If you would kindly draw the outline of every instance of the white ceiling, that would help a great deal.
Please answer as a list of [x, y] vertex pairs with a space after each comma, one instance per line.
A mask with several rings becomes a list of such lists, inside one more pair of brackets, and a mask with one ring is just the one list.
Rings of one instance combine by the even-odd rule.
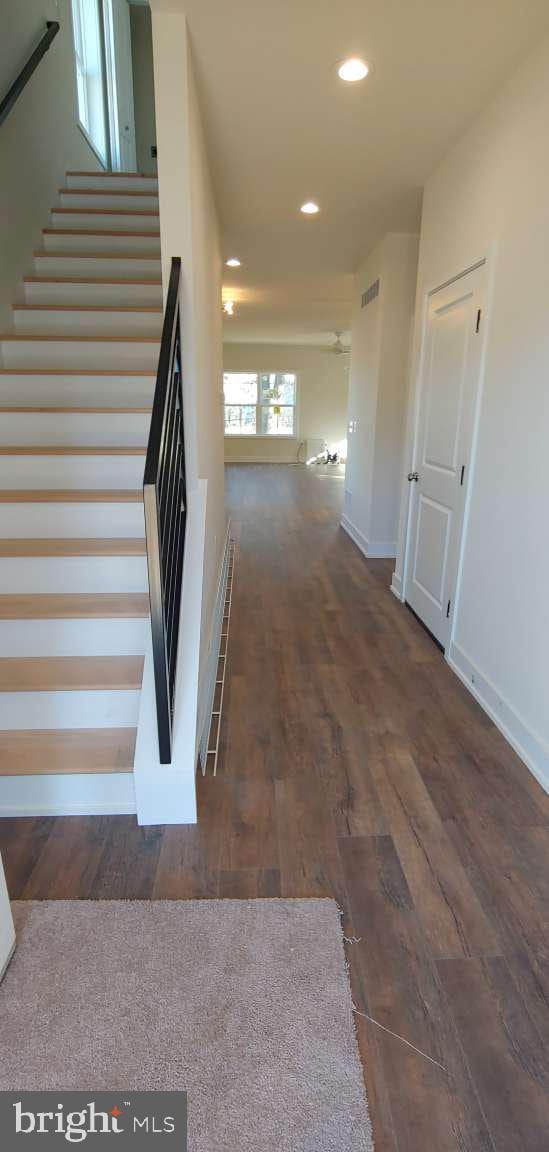
[[[181, 0], [189, 22], [222, 228], [225, 258], [235, 254], [243, 261], [240, 270], [225, 269], [225, 288], [238, 302], [237, 316], [225, 323], [226, 340], [317, 343], [331, 343], [334, 329], [349, 328], [353, 271], [387, 230], [406, 231], [419, 228], [422, 184], [440, 158], [549, 25], [548, 0], [342, 0]], [[345, 84], [337, 78], [336, 64], [348, 55], [360, 55], [370, 64], [370, 76], [359, 84]], [[299, 204], [310, 198], [318, 200], [322, 212], [314, 218], [300, 215]]]

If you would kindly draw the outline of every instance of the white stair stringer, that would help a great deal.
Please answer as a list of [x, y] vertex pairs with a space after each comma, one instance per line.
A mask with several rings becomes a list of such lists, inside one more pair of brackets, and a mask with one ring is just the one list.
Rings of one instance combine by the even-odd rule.
[[[150, 641], [142, 484], [162, 325], [162, 298], [157, 179], [133, 173], [69, 173], [42, 235], [42, 243], [14, 299], [12, 326], [0, 336], [0, 815], [136, 813], [133, 760], [141, 697], [141, 668], [122, 684], [109, 674], [109, 661], [141, 660]], [[86, 661], [98, 660], [96, 679], [56, 680], [58, 661], [74, 660], [86, 671]], [[44, 680], [27, 670], [42, 660]]]

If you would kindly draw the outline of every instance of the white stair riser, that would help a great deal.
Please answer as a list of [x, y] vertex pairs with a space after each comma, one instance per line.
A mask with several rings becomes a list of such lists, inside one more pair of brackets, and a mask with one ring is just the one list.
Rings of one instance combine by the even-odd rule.
[[[133, 376], [122, 377], [114, 376], [42, 375], [7, 375], [0, 375], [0, 407], [21, 406], [128, 407], [143, 407], [152, 405], [154, 395], [155, 379], [154, 373], [147, 377]], [[4, 413], [2, 420], [7, 418]]]
[[107, 231], [113, 231], [157, 233], [159, 229], [159, 216], [142, 213], [128, 214], [115, 212], [107, 214], [82, 211], [58, 211], [54, 210], [51, 214], [51, 226], [55, 228], [86, 229], [99, 229]]
[[79, 335], [99, 335], [112, 334], [118, 336], [156, 336], [160, 339], [162, 324], [162, 312], [136, 311], [127, 312], [111, 310], [101, 311], [72, 310], [26, 309], [15, 308], [13, 312], [14, 328], [18, 333]]
[[144, 191], [134, 195], [131, 190], [127, 190], [125, 195], [119, 194], [121, 190], [104, 191], [98, 190], [89, 193], [84, 190], [79, 191], [73, 190], [69, 192], [60, 192], [59, 197], [60, 206], [64, 208], [100, 208], [118, 211], [122, 213], [127, 210], [131, 212], [140, 210], [158, 212], [159, 208], [158, 194], [151, 192]]
[[101, 619], [82, 618], [70, 619], [22, 620], [0, 620], [0, 650], [3, 657], [35, 657], [144, 655], [150, 626], [148, 618], [115, 618]]
[[140, 692], [139, 690], [115, 690], [32, 692], [0, 692], [0, 730], [27, 729], [64, 729], [118, 727], [133, 727], [137, 725]]
[[144, 515], [142, 503], [135, 502], [105, 503], [76, 503], [2, 503], [0, 505], [0, 537], [5, 538], [113, 538], [135, 538], [144, 536]]
[[135, 191], [158, 192], [158, 180], [156, 176], [141, 175], [139, 176], [114, 173], [94, 175], [91, 171], [77, 174], [66, 173], [66, 185], [70, 188], [94, 188], [101, 192], [107, 189], [126, 189]]
[[79, 341], [57, 340], [26, 340], [22, 335], [20, 339], [1, 342], [2, 366], [6, 368], [79, 369], [118, 370], [149, 370], [156, 373], [160, 346], [159, 341], [121, 340], [102, 341], [86, 340]]
[[64, 304], [88, 306], [124, 306], [162, 307], [162, 292], [161, 285], [150, 284], [110, 283], [97, 282], [87, 283], [57, 281], [52, 279], [41, 282], [25, 282], [24, 287], [24, 301], [30, 304]]
[[34, 256], [34, 268], [38, 275], [81, 276], [100, 279], [101, 277], [126, 279], [130, 280], [137, 278], [155, 280], [161, 279], [161, 263], [159, 259], [147, 257], [139, 257], [135, 258], [122, 254], [114, 256], [102, 257], [91, 252], [87, 255], [71, 255], [69, 251], [64, 255], [54, 255], [45, 252]]
[[0, 779], [0, 816], [63, 815], [91, 815], [130, 814], [136, 812], [134, 780], [132, 773], [75, 773], [4, 777]]
[[0, 594], [65, 593], [75, 594], [118, 593], [144, 593], [148, 592], [147, 561], [146, 556], [90, 556], [43, 557], [9, 557], [0, 559]]
[[137, 489], [142, 486], [145, 460], [143, 455], [128, 456], [24, 455], [0, 456], [0, 489], [72, 489]]
[[113, 413], [34, 413], [9, 413], [3, 412], [0, 421], [0, 445], [16, 445], [97, 446], [147, 446], [151, 414]]
[[160, 259], [160, 235], [142, 236], [133, 236], [130, 230], [123, 230], [123, 234], [108, 231], [105, 227], [98, 227], [85, 231], [71, 231], [65, 224], [65, 229], [61, 231], [48, 231], [43, 233], [44, 248], [53, 252], [72, 251], [79, 253], [83, 251], [110, 252], [129, 252], [135, 255], [142, 253], [154, 254], [156, 258]]

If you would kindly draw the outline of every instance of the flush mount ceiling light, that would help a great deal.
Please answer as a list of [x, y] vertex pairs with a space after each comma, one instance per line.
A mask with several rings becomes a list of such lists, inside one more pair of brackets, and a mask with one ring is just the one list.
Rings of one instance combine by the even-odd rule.
[[303, 214], [309, 215], [313, 215], [317, 214], [320, 210], [318, 204], [312, 201], [308, 201], [303, 204], [300, 209]]
[[234, 257], [230, 258], [225, 262], [227, 266], [232, 268], [241, 267], [241, 262], [238, 258]]
[[223, 310], [227, 316], [231, 317], [234, 315], [235, 303], [233, 300], [229, 299], [223, 302]]
[[338, 74], [341, 79], [347, 82], [355, 82], [367, 77], [369, 70], [367, 64], [359, 58], [354, 57], [346, 60], [338, 67]]

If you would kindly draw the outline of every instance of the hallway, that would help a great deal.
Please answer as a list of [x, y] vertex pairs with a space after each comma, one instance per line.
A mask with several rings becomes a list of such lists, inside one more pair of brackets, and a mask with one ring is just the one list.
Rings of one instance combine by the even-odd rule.
[[166, 899], [212, 897], [334, 896], [343, 909], [348, 954], [356, 1006], [427, 1054], [435, 1064], [360, 1017], [356, 1019], [378, 1152], [543, 1152], [549, 1127], [549, 1071], [542, 1038], [549, 1034], [548, 923], [549, 799], [448, 667], [441, 654], [411, 614], [389, 592], [392, 561], [366, 561], [339, 526], [344, 477], [324, 469], [237, 465], [227, 468], [227, 495], [237, 547], [224, 716], [217, 778], [199, 779], [199, 824], [193, 828], [137, 829], [133, 817], [19, 819], [0, 821], [0, 844], [11, 898]]

